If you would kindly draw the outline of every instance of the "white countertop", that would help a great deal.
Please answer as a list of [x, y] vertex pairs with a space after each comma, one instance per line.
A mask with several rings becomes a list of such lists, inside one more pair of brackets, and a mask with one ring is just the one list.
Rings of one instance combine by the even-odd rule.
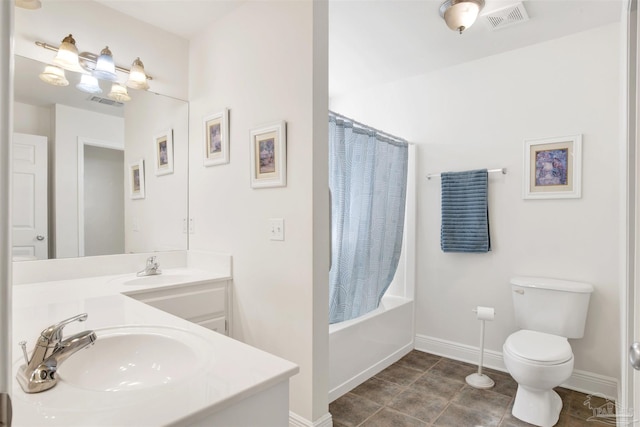
[[[121, 326], [162, 326], [189, 331], [207, 342], [211, 353], [210, 361], [196, 374], [158, 387], [118, 392], [106, 392], [82, 390], [65, 383], [62, 377], [54, 388], [40, 393], [26, 395], [14, 378], [12, 397], [14, 426], [111, 426], [124, 425], [133, 426], [184, 425], [234, 404], [249, 396], [285, 381], [299, 371], [298, 366], [290, 362], [149, 306], [122, 294], [147, 289], [168, 288], [176, 284], [144, 285], [122, 284], [129, 275], [120, 274], [63, 281], [26, 284], [13, 287], [13, 341], [27, 340], [27, 348], [30, 354], [36, 339], [44, 328], [81, 313], [88, 313], [87, 322], [69, 324], [64, 331], [65, 336], [89, 329], [96, 330], [100, 339], [99, 329]], [[202, 270], [186, 269], [171, 269], [167, 274], [176, 274], [182, 283], [228, 280], [230, 277]], [[14, 374], [23, 362], [22, 351], [18, 345], [13, 345]]]

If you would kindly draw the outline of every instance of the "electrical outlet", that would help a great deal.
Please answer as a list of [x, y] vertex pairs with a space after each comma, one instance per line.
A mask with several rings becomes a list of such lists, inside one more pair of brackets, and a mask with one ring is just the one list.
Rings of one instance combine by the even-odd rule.
[[284, 219], [280, 218], [273, 218], [269, 220], [270, 234], [270, 240], [284, 241]]

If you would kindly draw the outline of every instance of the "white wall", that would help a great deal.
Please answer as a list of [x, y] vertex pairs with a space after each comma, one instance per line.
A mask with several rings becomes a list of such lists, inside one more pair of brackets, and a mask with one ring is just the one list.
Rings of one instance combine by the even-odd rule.
[[115, 142], [124, 147], [124, 119], [58, 104], [55, 107], [54, 132], [54, 140], [49, 142], [53, 149], [53, 161], [49, 163], [52, 167], [53, 180], [49, 183], [53, 190], [53, 212], [55, 252], [49, 255], [56, 258], [77, 257], [79, 253], [78, 246], [78, 136], [96, 140]]
[[50, 140], [52, 136], [52, 124], [51, 126], [52, 109], [48, 107], [42, 107], [16, 102], [14, 102], [14, 132], [45, 136]]
[[[131, 253], [187, 249], [187, 234], [182, 228], [187, 215], [188, 197], [188, 170], [189, 106], [187, 102], [146, 92], [134, 93], [135, 108], [125, 108], [125, 165], [127, 169], [125, 180], [125, 251]], [[166, 132], [171, 132], [173, 139], [173, 150], [174, 172], [166, 175], [157, 175], [155, 166], [156, 158], [155, 138]], [[137, 163], [140, 159], [144, 159], [145, 175], [145, 199], [130, 199], [129, 164]]]
[[[228, 252], [233, 255], [233, 337], [296, 363], [302, 369], [291, 381], [290, 410], [302, 418], [315, 421], [327, 415], [328, 397], [327, 379], [328, 355], [328, 206], [326, 142], [327, 138], [327, 2], [297, 1], [246, 2], [193, 39], [190, 51], [190, 216], [195, 220], [195, 233], [190, 236], [190, 249]], [[287, 121], [287, 186], [283, 188], [252, 189], [250, 185], [250, 130], [280, 120]], [[203, 117], [226, 108], [230, 108], [230, 164], [203, 167]], [[285, 241], [269, 241], [269, 218], [283, 218], [285, 222]]]
[[[417, 284], [416, 335], [477, 347], [479, 326], [471, 310], [478, 305], [496, 307], [496, 320], [486, 327], [486, 348], [500, 353], [506, 336], [516, 329], [508, 278], [517, 275], [548, 276], [589, 282], [595, 285], [584, 339], [572, 341], [576, 369], [614, 378], [619, 378], [619, 309], [618, 294], [619, 226], [620, 139], [619, 130], [619, 24], [614, 24], [586, 32], [498, 55], [331, 100], [331, 109], [420, 144], [418, 163]], [[492, 252], [485, 254], [443, 254], [440, 249], [440, 180], [425, 180], [426, 173], [485, 168], [508, 168], [508, 175], [490, 175], [489, 194]], [[549, 200], [522, 200], [523, 139], [579, 134], [583, 134], [583, 195], [581, 199]]]

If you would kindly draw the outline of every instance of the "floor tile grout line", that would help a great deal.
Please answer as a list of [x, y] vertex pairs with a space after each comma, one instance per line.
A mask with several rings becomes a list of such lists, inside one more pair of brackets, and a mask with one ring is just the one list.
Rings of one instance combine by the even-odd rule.
[[362, 425], [368, 421], [368, 420], [381, 411], [386, 407], [383, 404], [380, 408], [366, 418], [359, 424], [356, 427], [364, 426]]
[[[443, 361], [455, 364], [461, 363], [459, 361], [451, 360], [445, 358], [441, 358], [437, 361], [432, 363], [429, 368], [413, 369], [403, 363], [401, 365], [404, 367], [419, 373], [410, 383], [402, 384], [375, 376], [379, 384], [388, 384], [393, 385], [394, 392], [387, 395], [383, 392], [380, 400], [384, 403], [379, 403], [359, 394], [353, 393], [353, 396], [372, 403], [377, 407], [359, 426], [371, 419], [374, 415], [378, 414], [384, 409], [388, 409], [394, 413], [398, 413], [413, 419], [419, 420], [420, 423], [428, 423], [407, 413], [389, 406], [394, 401], [403, 393], [409, 390], [424, 394], [416, 388], [416, 382], [428, 375], [441, 378], [454, 378], [449, 375], [438, 375], [433, 368]], [[509, 392], [511, 385], [504, 382], [500, 392], [495, 390], [488, 390], [493, 394], [508, 398], [508, 403], [506, 407], [502, 412], [502, 416], [498, 419], [499, 412], [495, 413], [497, 422], [500, 427], [505, 427], [506, 423], [510, 423], [509, 410], [512, 406], [515, 396], [512, 392]], [[569, 390], [565, 390], [561, 395], [563, 398], [563, 410], [561, 415], [564, 414], [567, 420], [579, 420], [584, 422], [584, 418], [579, 416], [571, 410], [573, 407], [573, 403], [577, 396], [584, 400], [585, 394]], [[431, 426], [451, 407], [452, 402], [460, 406], [460, 402], [454, 402], [455, 397], [467, 389], [471, 389], [462, 381], [458, 381], [460, 372], [455, 375], [455, 380], [462, 383], [462, 388], [458, 389], [454, 395], [447, 400], [443, 399], [445, 405], [435, 418]], [[510, 375], [497, 372], [496, 375], [504, 375], [503, 379], [508, 379]], [[445, 374], [447, 370], [443, 370], [438, 373]], [[593, 423], [597, 425], [605, 425], [600, 423]], [[387, 376], [387, 378], [395, 378], [392, 376]], [[435, 394], [441, 398], [444, 396]], [[454, 374], [453, 370], [448, 373]], [[336, 421], [341, 421], [337, 417]]]

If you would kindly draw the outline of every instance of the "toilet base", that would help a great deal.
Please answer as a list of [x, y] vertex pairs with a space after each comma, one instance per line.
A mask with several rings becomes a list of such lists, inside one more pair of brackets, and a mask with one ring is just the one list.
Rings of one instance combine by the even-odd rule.
[[540, 427], [550, 427], [555, 425], [558, 421], [560, 412], [563, 405], [561, 398], [554, 390], [538, 390], [532, 389], [519, 385], [517, 391], [512, 412], [513, 416], [521, 420]]

